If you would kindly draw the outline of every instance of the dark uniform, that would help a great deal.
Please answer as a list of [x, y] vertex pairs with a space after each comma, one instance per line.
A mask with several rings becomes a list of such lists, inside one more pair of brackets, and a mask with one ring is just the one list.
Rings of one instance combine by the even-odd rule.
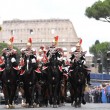
[[[29, 45], [27, 44], [28, 46], [26, 47], [28, 48], [25, 48], [21, 49], [21, 52], [20, 65], [21, 70], [20, 73], [21, 76], [24, 72], [26, 68], [29, 69], [32, 67], [32, 68], [36, 69], [36, 65], [37, 67], [36, 62], [36, 51], [33, 47], [32, 49], [31, 47], [30, 43]], [[29, 63], [29, 67], [25, 67], [28, 66], [25, 64]], [[28, 47], [29, 46], [30, 45], [30, 47]]]
[[0, 59], [1, 59], [0, 70], [0, 72], [3, 72], [6, 66], [7, 62], [6, 61], [8, 60], [6, 60], [8, 56], [10, 63], [9, 61], [10, 64], [8, 65], [12, 65], [13, 68], [18, 71], [19, 69], [17, 61], [17, 50], [15, 49], [13, 49], [13, 44], [12, 43], [14, 42], [11, 41], [7, 43], [7, 45], [8, 47], [3, 49], [2, 51], [2, 55]]
[[[81, 46], [78, 42], [76, 45], [76, 49], [72, 54], [70, 58], [71, 59], [71, 63], [74, 59], [74, 63], [78, 61], [79, 60], [83, 62], [83, 64], [84, 64], [85, 61], [85, 56], [86, 52], [82, 52], [81, 50]], [[84, 66], [83, 67], [86, 71], [87, 83], [88, 85], [92, 85], [90, 83], [90, 71], [91, 71], [86, 65], [82, 65]]]

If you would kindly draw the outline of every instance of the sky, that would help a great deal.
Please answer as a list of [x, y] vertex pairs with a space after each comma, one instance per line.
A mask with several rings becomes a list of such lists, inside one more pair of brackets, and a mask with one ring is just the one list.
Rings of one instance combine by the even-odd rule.
[[78, 37], [82, 38], [82, 44], [83, 50], [87, 51], [89, 54], [89, 47], [93, 45], [97, 39], [98, 40], [101, 42], [110, 41], [110, 24], [105, 22], [98, 21], [92, 18], [90, 20], [89, 18], [85, 16], [85, 12], [86, 8], [90, 6], [98, 0], [0, 0], [0, 22], [1, 24], [4, 20], [8, 20], [19, 19], [23, 20], [42, 19], [49, 19], [53, 18], [64, 19], [70, 19], [70, 20], [73, 24], [73, 25]]

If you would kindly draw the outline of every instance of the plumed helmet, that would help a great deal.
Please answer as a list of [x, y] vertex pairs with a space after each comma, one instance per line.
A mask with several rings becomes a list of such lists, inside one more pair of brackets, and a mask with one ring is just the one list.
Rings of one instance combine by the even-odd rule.
[[9, 46], [13, 45], [14, 37], [11, 37], [7, 43], [7, 45], [11, 45]]
[[43, 52], [42, 51], [42, 49], [39, 49], [39, 53]]
[[55, 45], [59, 44], [58, 43], [59, 36], [55, 36], [54, 39]]
[[41, 45], [40, 48], [41, 49], [43, 50], [45, 47], [44, 45]]
[[31, 46], [32, 44], [32, 38], [29, 38], [27, 44], [27, 46]]
[[82, 39], [80, 38], [76, 45], [76, 47], [80, 47], [82, 43]]

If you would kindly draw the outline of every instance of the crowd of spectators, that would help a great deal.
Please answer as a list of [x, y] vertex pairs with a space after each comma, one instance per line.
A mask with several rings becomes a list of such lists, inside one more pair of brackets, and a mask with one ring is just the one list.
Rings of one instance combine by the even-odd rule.
[[85, 98], [86, 102], [91, 103], [110, 103], [110, 84], [108, 83], [104, 84], [102, 84], [99, 86], [90, 87], [85, 93]]

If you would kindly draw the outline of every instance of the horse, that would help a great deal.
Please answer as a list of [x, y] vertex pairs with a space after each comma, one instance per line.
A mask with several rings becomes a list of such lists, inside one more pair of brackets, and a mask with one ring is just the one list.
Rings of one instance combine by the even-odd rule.
[[24, 60], [23, 58], [24, 62], [24, 66], [21, 68], [24, 68], [19, 71], [21, 72], [20, 79], [20, 86], [23, 88], [24, 92], [24, 96], [26, 99], [26, 107], [34, 107], [34, 95], [36, 84], [36, 74], [35, 70], [36, 66], [36, 62], [35, 58], [33, 54], [28, 54], [26, 53]]
[[60, 87], [60, 97], [61, 105], [65, 105], [64, 104], [66, 97], [67, 93], [66, 95], [67, 90], [67, 86], [68, 76], [67, 71], [64, 69], [62, 69], [63, 74], [61, 78]]
[[11, 60], [15, 60], [14, 59], [12, 56], [11, 58], [8, 51], [5, 59], [5, 68], [2, 74], [1, 81], [2, 79], [2, 87], [5, 99], [5, 102], [6, 108], [15, 108], [13, 104], [14, 98], [16, 93], [17, 87], [18, 75], [18, 71], [20, 71], [13, 67], [14, 62], [13, 64]]
[[85, 74], [83, 70], [83, 62], [81, 62], [80, 60], [74, 63], [73, 64], [73, 70], [72, 68], [69, 72], [69, 80], [71, 85], [70, 89], [71, 97], [71, 103], [73, 106], [73, 101], [75, 101], [74, 106], [77, 107], [81, 107], [81, 101], [84, 105], [85, 104], [84, 97], [84, 92], [86, 84], [86, 78]]
[[48, 72], [49, 70], [48, 76], [49, 74], [49, 83], [48, 81], [49, 85], [49, 103], [51, 106], [52, 104], [54, 108], [59, 107], [57, 105], [61, 104], [60, 103], [60, 88], [59, 90], [60, 86], [60, 83], [63, 72], [61, 71], [60, 71], [59, 67], [61, 66], [61, 62], [56, 58], [60, 57], [60, 53], [57, 51], [55, 52], [50, 54], [50, 58], [48, 64], [48, 70], [49, 68]]

